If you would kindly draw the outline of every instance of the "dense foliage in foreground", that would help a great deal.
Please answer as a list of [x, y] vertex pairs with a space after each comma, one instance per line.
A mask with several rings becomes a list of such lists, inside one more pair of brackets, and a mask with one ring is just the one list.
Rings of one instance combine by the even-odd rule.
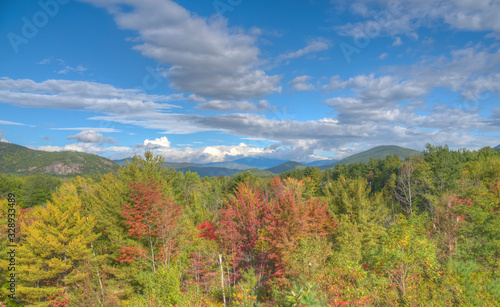
[[[30, 190], [25, 183], [31, 179], [1, 176], [0, 195], [12, 190], [23, 199], [17, 220], [16, 299], [9, 302], [10, 306], [273, 306], [495, 306], [500, 304], [500, 155], [489, 147], [474, 151], [450, 151], [447, 147], [428, 146], [422, 156], [406, 158], [405, 162], [394, 156], [348, 165], [339, 165], [334, 169], [321, 172], [316, 167], [292, 171], [272, 179], [260, 178], [249, 172], [230, 178], [200, 178], [195, 174], [162, 169], [163, 160], [149, 153], [120, 168], [116, 175], [110, 174], [94, 179], [80, 177], [53, 182], [54, 193], [45, 200], [46, 193], [33, 193], [35, 201], [25, 201]], [[1, 259], [2, 302], [8, 301], [7, 260]], [[7, 233], [7, 200], [0, 200], [2, 233]], [[8, 247], [4, 244], [0, 252], [6, 256]]]

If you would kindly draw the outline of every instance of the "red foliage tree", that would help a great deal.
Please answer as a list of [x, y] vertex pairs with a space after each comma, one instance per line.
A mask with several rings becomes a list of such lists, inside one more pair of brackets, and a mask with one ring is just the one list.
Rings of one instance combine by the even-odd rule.
[[303, 200], [304, 182], [293, 179], [288, 179], [283, 182], [278, 177], [272, 180], [270, 193], [271, 199], [270, 203], [259, 190], [253, 190], [243, 183], [239, 185], [235, 196], [228, 203], [226, 209], [222, 210], [220, 232], [222, 245], [231, 256], [237, 277], [239, 270], [253, 266], [262, 283], [268, 275], [272, 274], [276, 277], [294, 275], [287, 268], [287, 257], [295, 250], [301, 239], [310, 236], [326, 236], [335, 225], [327, 211], [326, 203], [314, 198]]
[[131, 182], [129, 186], [131, 191], [131, 205], [124, 205], [122, 213], [126, 220], [126, 224], [130, 227], [129, 232], [132, 237], [139, 239], [146, 245], [144, 249], [136, 247], [122, 249], [122, 253], [121, 261], [129, 261], [138, 257], [145, 258], [154, 272], [156, 272], [157, 260], [164, 265], [168, 265], [176, 250], [177, 237], [180, 224], [179, 222], [182, 214], [182, 207], [169, 198], [162, 192], [163, 186], [151, 179], [147, 182]]
[[271, 194], [273, 197], [266, 223], [266, 235], [264, 239], [269, 243], [270, 249], [269, 257], [273, 262], [275, 267], [274, 274], [276, 277], [286, 274], [292, 274], [286, 270], [286, 258], [294, 251], [300, 240], [308, 236], [326, 236], [335, 225], [327, 211], [327, 206], [326, 202], [321, 202], [319, 199], [311, 198], [305, 201], [302, 196], [302, 192], [304, 188], [303, 182], [291, 178], [285, 179], [283, 183], [279, 178], [274, 178], [271, 183]]
[[226, 209], [222, 209], [220, 228], [221, 243], [224, 249], [231, 257], [234, 273], [234, 278], [239, 277], [239, 270], [245, 268], [253, 267], [258, 275], [262, 277], [265, 272], [264, 268], [268, 262], [267, 251], [261, 244], [259, 247], [259, 238], [266, 227], [265, 223], [269, 220], [270, 206], [266, 197], [259, 189], [253, 190], [245, 183], [240, 183], [235, 192], [235, 196], [228, 201]]
[[199, 233], [199, 237], [210, 240], [214, 241], [218, 241], [218, 237], [216, 233], [216, 229], [214, 224], [208, 221], [204, 221], [204, 222], [200, 224], [197, 228], [198, 230], [202, 230], [203, 231]]
[[195, 228], [202, 231], [198, 235], [202, 240], [203, 245], [199, 247], [197, 251], [192, 253], [189, 257], [189, 265], [186, 269], [186, 284], [196, 284], [206, 293], [210, 292], [211, 288], [214, 288], [218, 286], [220, 282], [220, 278], [218, 272], [218, 258], [217, 247], [218, 236], [216, 232], [217, 230], [214, 224], [208, 221], [203, 222]]
[[215, 288], [220, 282], [219, 275], [217, 270], [218, 262], [216, 254], [206, 250], [199, 250], [191, 254], [190, 257], [189, 266], [186, 271], [187, 278], [186, 283], [190, 284], [194, 283], [198, 284], [203, 291], [209, 292], [211, 288]]

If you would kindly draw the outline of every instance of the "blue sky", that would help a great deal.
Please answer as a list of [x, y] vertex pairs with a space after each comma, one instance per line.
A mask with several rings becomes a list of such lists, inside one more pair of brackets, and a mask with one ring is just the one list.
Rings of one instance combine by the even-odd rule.
[[118, 159], [151, 150], [168, 160], [205, 163], [233, 160], [247, 155], [303, 161], [343, 157], [380, 145], [397, 145], [422, 150], [426, 143], [472, 149], [500, 144], [500, 110], [500, 2], [487, 0], [433, 1], [426, 0], [406, 1], [369, 0], [357, 1], [273, 1], [225, 0], [206, 1], [134, 0], [55, 0], [23, 1], [8, 0], [0, 2], [0, 140], [48, 151], [72, 150], [87, 152]]

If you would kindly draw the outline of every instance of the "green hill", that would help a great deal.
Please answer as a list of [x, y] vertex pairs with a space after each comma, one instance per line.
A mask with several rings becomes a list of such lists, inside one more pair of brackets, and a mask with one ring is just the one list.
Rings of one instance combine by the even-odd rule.
[[307, 166], [301, 163], [293, 161], [289, 161], [291, 162], [286, 162], [277, 166], [271, 168], [265, 169], [265, 170], [275, 174], [279, 174], [285, 172], [297, 169], [303, 169], [307, 167]]
[[95, 155], [86, 153], [65, 151], [61, 152], [49, 152], [31, 149], [15, 144], [0, 142], [0, 173], [7, 174], [12, 174], [24, 176], [29, 175], [46, 174], [64, 176], [71, 176], [97, 174], [102, 174], [116, 171], [119, 166], [111, 160]]
[[[276, 176], [276, 174], [266, 170], [262, 170], [257, 168], [252, 168], [242, 171], [243, 172], [249, 172], [259, 177], [264, 178], [275, 178]], [[238, 173], [239, 174], [242, 172]]]
[[379, 146], [363, 152], [356, 154], [335, 162], [324, 165], [319, 166], [320, 170], [326, 170], [324, 169], [334, 168], [338, 164], [347, 164], [363, 162], [368, 163], [370, 158], [378, 159], [382, 159], [389, 155], [397, 155], [401, 158], [404, 159], [410, 155], [419, 155], [422, 153], [415, 150], [393, 145], [389, 145], [387, 146]]

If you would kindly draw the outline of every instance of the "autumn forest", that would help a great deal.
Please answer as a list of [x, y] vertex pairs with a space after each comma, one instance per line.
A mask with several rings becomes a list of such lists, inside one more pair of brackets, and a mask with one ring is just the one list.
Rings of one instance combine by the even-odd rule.
[[[475, 151], [451, 150], [447, 147], [428, 145], [421, 155], [413, 155], [403, 160], [395, 154], [361, 163], [344, 164], [322, 171], [314, 167], [289, 171], [270, 179], [246, 172], [230, 177], [201, 178], [195, 173], [163, 168], [164, 159], [149, 152], [142, 157], [137, 156], [114, 172], [105, 175], [61, 178], [38, 175], [24, 177], [0, 175], [1, 232], [6, 234], [9, 227], [15, 227], [15, 238], [9, 247], [6, 235], [1, 248], [0, 276], [2, 285], [0, 300], [7, 306], [369, 306], [499, 306], [500, 300], [500, 152], [487, 147]], [[15, 259], [15, 297], [11, 292], [12, 255]], [[9, 208], [15, 208], [15, 218], [9, 219]]]

